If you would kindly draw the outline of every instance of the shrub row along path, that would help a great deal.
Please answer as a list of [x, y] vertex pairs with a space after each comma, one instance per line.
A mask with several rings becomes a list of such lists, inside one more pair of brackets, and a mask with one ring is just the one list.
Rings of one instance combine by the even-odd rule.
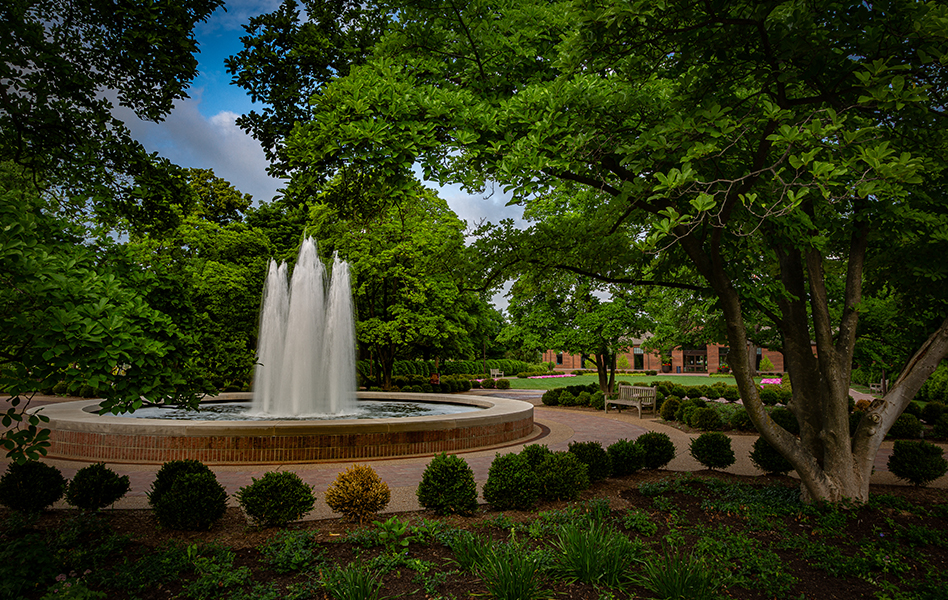
[[[525, 442], [544, 444], [554, 451], [566, 450], [570, 442], [598, 441], [605, 447], [620, 439], [633, 439], [648, 431], [665, 432], [675, 444], [678, 456], [666, 467], [670, 471], [687, 472], [705, 469], [689, 454], [689, 443], [702, 432], [687, 432], [666, 424], [654, 414], [646, 412], [640, 420], [635, 409], [605, 413], [588, 408], [542, 406], [540, 399], [542, 390], [473, 391], [477, 394], [523, 400], [534, 404], [536, 429], [533, 438]], [[270, 470], [288, 470], [296, 472], [304, 481], [313, 486], [317, 496], [316, 506], [306, 519], [321, 519], [337, 517], [324, 502], [324, 494], [338, 474], [354, 463], [348, 462], [230, 466], [211, 466], [217, 477], [231, 496], [229, 503], [236, 505], [232, 495], [239, 489]], [[385, 512], [401, 512], [421, 509], [414, 493], [431, 456], [360, 461], [371, 466], [391, 488], [392, 499]], [[131, 491], [114, 506], [119, 509], [148, 508], [146, 494], [160, 465], [114, 464], [107, 465], [121, 475], [130, 476]], [[761, 475], [748, 458], [757, 435], [729, 432], [737, 462], [723, 472], [739, 475]], [[497, 453], [520, 452], [524, 443], [480, 450], [460, 454], [471, 467], [480, 488], [486, 480], [491, 462]], [[902, 484], [887, 469], [886, 464], [892, 449], [892, 442], [885, 441], [876, 458], [872, 484]], [[69, 480], [86, 462], [51, 460], [45, 461], [59, 468]], [[36, 397], [30, 406], [37, 406], [76, 399], [64, 398]], [[948, 488], [948, 475], [932, 483], [929, 487]], [[0, 458], [0, 467], [5, 471], [8, 460]], [[851, 391], [854, 398], [873, 397]], [[0, 410], [5, 410], [6, 403], [0, 399]], [[55, 508], [67, 507], [61, 501]]]

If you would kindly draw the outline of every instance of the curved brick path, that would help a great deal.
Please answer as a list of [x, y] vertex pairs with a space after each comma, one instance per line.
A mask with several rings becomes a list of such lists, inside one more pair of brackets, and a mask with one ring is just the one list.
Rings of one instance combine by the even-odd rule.
[[[645, 419], [637, 419], [635, 411], [605, 413], [539, 405], [540, 391], [511, 391], [495, 395], [528, 401], [535, 405], [536, 436], [525, 443], [543, 443], [553, 450], [566, 450], [571, 441], [600, 441], [605, 447], [619, 439], [633, 439], [650, 430], [669, 434], [679, 453], [667, 468], [673, 471], [693, 471], [703, 469], [688, 453], [689, 442], [699, 434], [689, 434], [661, 423], [648, 413]], [[307, 517], [313, 519], [336, 517], [321, 500], [325, 491], [339, 473], [354, 462], [331, 463], [239, 466], [213, 466], [213, 470], [230, 495], [271, 469], [292, 470], [314, 487], [317, 497], [316, 509]], [[392, 489], [392, 501], [386, 512], [395, 512], [420, 509], [414, 493], [430, 457], [366, 460]], [[130, 477], [131, 491], [115, 508], [147, 508], [147, 493], [159, 465], [109, 464], [113, 471]], [[471, 467], [480, 487], [487, 478], [490, 464], [497, 453], [518, 452], [524, 443], [460, 454]], [[748, 457], [756, 435], [734, 435], [731, 443], [738, 461], [726, 472], [744, 475], [760, 475]], [[885, 468], [891, 450], [891, 442], [885, 443], [876, 458], [873, 483], [899, 483]], [[86, 464], [72, 461], [49, 460], [69, 479]], [[948, 487], [948, 475], [933, 483], [932, 487]], [[5, 470], [5, 460], [0, 458], [0, 469]], [[41, 401], [33, 405], [48, 403]]]

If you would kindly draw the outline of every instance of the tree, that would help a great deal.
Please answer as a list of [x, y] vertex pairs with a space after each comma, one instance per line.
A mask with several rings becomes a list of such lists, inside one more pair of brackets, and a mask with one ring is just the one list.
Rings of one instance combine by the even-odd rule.
[[182, 170], [155, 155], [148, 155], [111, 112], [113, 100], [145, 119], [159, 121], [184, 93], [198, 66], [192, 28], [222, 4], [221, 0], [161, 0], [145, 3], [90, 1], [13, 0], [0, 7], [0, 160], [3, 172], [0, 190], [3, 227], [0, 233], [3, 327], [0, 342], [0, 386], [11, 395], [12, 408], [3, 415], [3, 426], [18, 425], [4, 432], [0, 442], [19, 462], [46, 451], [40, 417], [25, 415], [24, 407], [34, 393], [64, 379], [74, 390], [81, 382], [103, 397], [102, 411], [134, 410], [145, 399], [172, 397], [195, 404], [203, 383], [194, 380], [187, 352], [188, 337], [144, 299], [157, 287], [155, 274], [136, 266], [108, 233], [121, 228], [135, 233], [173, 230], [193, 200]]
[[460, 283], [463, 279], [463, 223], [436, 194], [416, 183], [414, 191], [391, 198], [376, 198], [374, 205], [366, 202], [344, 208], [342, 200], [332, 201], [335, 191], [330, 187], [311, 210], [309, 231], [319, 242], [322, 255], [336, 253], [350, 264], [354, 301], [358, 312], [356, 334], [361, 351], [368, 351], [379, 362], [384, 389], [391, 388], [392, 367], [397, 359], [425, 353], [447, 357], [469, 354], [470, 314], [484, 313], [485, 302], [461, 291]]
[[[492, 177], [528, 206], [562, 185], [592, 188], [600, 199], [569, 224], [592, 232], [583, 239], [565, 228], [566, 222], [514, 236], [520, 241], [540, 234], [544, 244], [552, 230], [572, 240], [570, 268], [612, 283], [660, 284], [641, 265], [670, 256], [680, 257], [718, 300], [723, 315], [733, 371], [749, 414], [760, 434], [792, 463], [808, 499], [866, 499], [873, 458], [887, 430], [948, 350], [948, 320], [940, 269], [919, 264], [915, 283], [933, 316], [927, 338], [906, 365], [883, 401], [875, 402], [851, 438], [848, 425], [847, 394], [868, 258], [882, 251], [893, 231], [927, 244], [941, 238], [948, 221], [945, 198], [945, 120], [947, 8], [939, 4], [894, 0], [883, 7], [851, 1], [819, 4], [677, 0], [660, 6], [650, 2], [457, 3], [436, 1], [383, 5], [399, 15], [375, 48], [370, 61], [324, 87], [313, 99], [313, 119], [296, 127], [286, 143], [289, 164], [337, 163], [403, 176], [419, 161], [428, 177], [476, 188]], [[780, 335], [794, 393], [790, 407], [802, 427], [799, 439], [775, 423], [764, 410], [749, 365], [747, 316], [760, 313]], [[610, 255], [595, 250], [604, 246], [621, 249]]]

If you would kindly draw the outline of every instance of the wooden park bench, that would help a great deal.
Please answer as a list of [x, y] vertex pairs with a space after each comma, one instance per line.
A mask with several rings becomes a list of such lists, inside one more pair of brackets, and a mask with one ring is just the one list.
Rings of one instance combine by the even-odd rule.
[[613, 399], [606, 399], [605, 404], [605, 412], [608, 412], [610, 404], [618, 406], [621, 413], [621, 406], [633, 406], [637, 408], [639, 418], [641, 418], [643, 409], [648, 410], [655, 410], [656, 395], [656, 388], [641, 386], [618, 385], [618, 397]]
[[490, 369], [490, 376], [492, 379], [496, 379], [503, 378], [504, 376], [504, 372], [498, 369]]

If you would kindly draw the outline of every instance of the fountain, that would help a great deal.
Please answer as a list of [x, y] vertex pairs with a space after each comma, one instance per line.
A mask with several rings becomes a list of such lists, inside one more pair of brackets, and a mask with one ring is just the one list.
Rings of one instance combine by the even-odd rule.
[[[327, 295], [325, 284], [325, 268], [318, 257], [314, 240], [303, 241], [296, 266], [288, 284], [286, 264], [270, 263], [261, 310], [261, 330], [253, 393], [219, 394], [213, 401], [252, 401], [248, 420], [206, 420], [171, 420], [97, 414], [98, 400], [70, 402], [43, 407], [50, 431], [48, 457], [86, 461], [157, 463], [179, 459], [196, 459], [208, 464], [285, 463], [351, 460], [464, 451], [524, 441], [535, 435], [532, 404], [511, 399], [450, 394], [355, 392], [354, 322], [347, 264], [335, 256]], [[462, 404], [479, 408], [476, 412], [451, 413], [432, 416], [367, 419], [348, 418], [364, 400]]]
[[277, 416], [312, 417], [353, 412], [356, 383], [353, 311], [350, 288], [348, 264], [335, 256], [327, 299], [325, 292], [325, 269], [317, 254], [316, 243], [308, 237], [302, 244], [288, 289], [286, 265], [271, 260], [265, 286], [261, 312], [258, 358], [254, 379], [253, 413]]

